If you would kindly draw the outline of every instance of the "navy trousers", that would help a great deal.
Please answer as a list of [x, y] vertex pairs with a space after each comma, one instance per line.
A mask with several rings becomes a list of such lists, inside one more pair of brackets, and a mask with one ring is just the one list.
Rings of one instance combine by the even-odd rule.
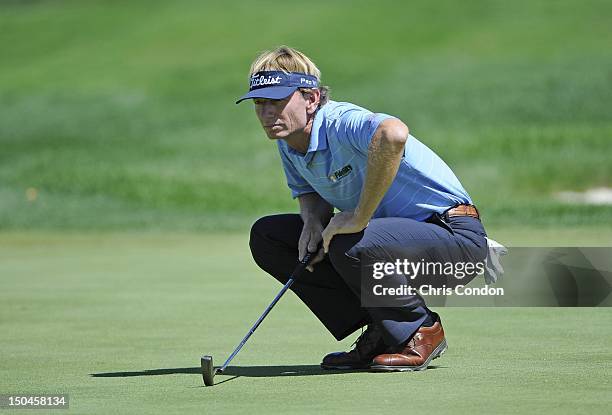
[[[427, 222], [421, 222], [406, 218], [386, 218], [372, 219], [363, 231], [353, 234], [336, 235], [332, 240], [325, 260], [315, 265], [312, 273], [307, 271], [292, 285], [292, 290], [316, 316], [337, 340], [341, 340], [365, 325], [373, 323], [381, 327], [385, 344], [397, 345], [407, 341], [432, 314], [419, 295], [400, 297], [395, 303], [385, 307], [363, 307], [360, 297], [362, 252], [379, 249], [383, 253], [386, 246], [400, 246], [408, 252], [415, 252], [414, 260], [425, 251], [429, 258], [443, 262], [479, 261], [485, 258], [487, 249], [484, 228], [478, 219], [466, 216], [453, 217], [445, 221], [438, 215], [433, 215]], [[254, 259], [258, 266], [282, 283], [286, 283], [298, 259], [298, 241], [303, 225], [301, 217], [297, 214], [280, 214], [259, 218], [252, 227], [250, 237], [250, 248]]]

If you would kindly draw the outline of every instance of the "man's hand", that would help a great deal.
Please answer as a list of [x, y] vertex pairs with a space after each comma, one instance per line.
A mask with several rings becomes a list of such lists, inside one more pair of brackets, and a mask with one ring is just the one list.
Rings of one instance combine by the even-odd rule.
[[322, 247], [317, 251], [317, 249], [322, 239], [323, 225], [317, 221], [312, 221], [314, 222], [305, 223], [302, 230], [298, 243], [298, 250], [299, 260], [303, 259], [307, 252], [317, 253], [306, 268], [309, 272], [313, 272], [313, 266], [323, 260], [325, 253]]
[[365, 221], [356, 215], [355, 212], [350, 211], [338, 212], [333, 216], [328, 225], [322, 232], [323, 244], [323, 249], [326, 254], [329, 248], [329, 245], [334, 235], [339, 234], [347, 234], [360, 232], [367, 226], [368, 220]]
[[317, 253], [306, 268], [308, 271], [313, 272], [313, 266], [317, 263], [322, 261], [325, 254], [322, 248], [317, 251], [319, 245], [322, 239], [322, 231], [326, 223], [328, 223], [333, 214], [333, 207], [316, 193], [306, 193], [298, 197], [300, 208], [300, 215], [304, 224], [298, 243], [298, 249], [299, 259], [302, 260], [307, 252]]

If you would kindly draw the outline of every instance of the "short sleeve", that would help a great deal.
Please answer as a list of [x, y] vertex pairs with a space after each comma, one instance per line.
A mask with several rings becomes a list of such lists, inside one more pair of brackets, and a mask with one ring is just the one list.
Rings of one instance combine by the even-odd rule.
[[310, 185], [299, 173], [291, 161], [284, 152], [279, 145], [279, 152], [280, 154], [284, 172], [286, 177], [288, 187], [290, 188], [292, 195], [294, 199], [301, 195], [316, 192]]
[[368, 148], [372, 138], [376, 130], [382, 121], [395, 117], [381, 113], [373, 113], [362, 108], [352, 108], [339, 114], [335, 121], [331, 125], [340, 141], [348, 143], [361, 152], [367, 154]]

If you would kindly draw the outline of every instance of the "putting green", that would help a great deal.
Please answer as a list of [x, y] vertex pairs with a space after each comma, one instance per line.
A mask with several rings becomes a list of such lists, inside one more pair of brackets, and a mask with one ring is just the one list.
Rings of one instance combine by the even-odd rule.
[[[612, 400], [609, 372], [612, 368], [612, 315], [609, 309], [515, 308], [440, 308], [450, 348], [431, 370], [415, 373], [327, 373], [317, 368], [322, 354], [349, 347], [355, 336], [337, 344], [293, 294], [286, 295], [242, 351], [227, 374], [216, 378], [217, 386], [205, 389], [198, 368], [200, 354], [212, 354], [220, 365], [281, 286], [256, 268], [249, 257], [245, 235], [87, 234], [0, 233], [0, 271], [2, 286], [0, 293], [0, 393], [68, 393], [73, 413], [194, 413], [279, 412], [302, 413], [412, 412], [443, 413], [568, 413], [608, 413]], [[589, 239], [588, 231], [574, 229], [568, 236]], [[499, 235], [516, 233], [499, 229]]]

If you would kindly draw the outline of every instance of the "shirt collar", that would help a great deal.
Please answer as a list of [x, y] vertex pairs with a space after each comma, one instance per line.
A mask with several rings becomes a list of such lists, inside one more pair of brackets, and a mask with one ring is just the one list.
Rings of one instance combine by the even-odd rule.
[[322, 128], [325, 117], [324, 113], [325, 111], [325, 106], [322, 106], [317, 112], [315, 116], [311, 130], [309, 146], [307, 152], [304, 156], [304, 159], [306, 163], [310, 162], [314, 156], [316, 151], [324, 150], [327, 149], [327, 137], [326, 132], [324, 128]]
[[278, 144], [283, 146], [286, 150], [289, 153], [303, 158], [306, 163], [310, 163], [317, 151], [324, 150], [328, 148], [328, 143], [326, 131], [323, 127], [323, 124], [325, 120], [325, 114], [327, 105], [326, 105], [317, 110], [311, 130], [309, 145], [306, 154], [301, 153], [291, 147], [283, 140], [279, 140]]

